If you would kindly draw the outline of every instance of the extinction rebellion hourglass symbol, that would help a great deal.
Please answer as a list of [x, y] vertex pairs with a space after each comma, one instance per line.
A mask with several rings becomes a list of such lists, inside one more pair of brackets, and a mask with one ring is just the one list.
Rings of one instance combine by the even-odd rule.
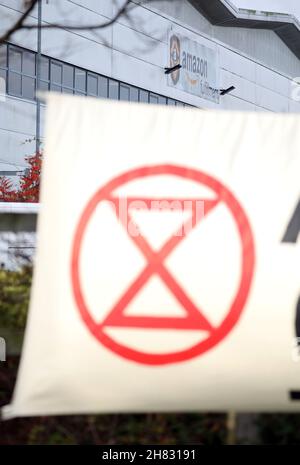
[[[71, 276], [74, 297], [82, 319], [85, 324], [97, 340], [107, 348], [122, 357], [142, 364], [159, 365], [180, 362], [199, 356], [216, 345], [227, 336], [237, 323], [248, 297], [254, 270], [254, 246], [252, 232], [247, 218], [239, 202], [225, 186], [212, 177], [200, 171], [186, 167], [170, 165], [156, 165], [148, 167], [142, 167], [124, 173], [108, 182], [95, 193], [84, 209], [77, 227], [72, 249]], [[216, 207], [222, 203], [228, 210], [238, 231], [241, 254], [241, 267], [237, 291], [219, 326], [211, 323], [202, 310], [189, 296], [185, 289], [180, 285], [172, 272], [165, 265], [166, 259], [174, 252], [181, 242], [189, 240], [190, 231], [201, 227], [201, 222], [206, 216], [211, 215]], [[83, 240], [89, 223], [97, 207], [102, 202], [106, 202], [113, 206], [119, 222], [136, 248], [141, 252], [146, 261], [145, 267], [116, 302], [103, 320], [99, 324], [92, 315], [83, 293], [79, 264]], [[170, 236], [159, 250], [153, 250], [146, 237], [141, 234], [129, 234], [128, 224], [134, 224], [131, 212], [136, 204], [151, 208], [156, 205], [160, 205], [160, 201], [181, 207], [189, 205], [189, 219], [181, 225], [181, 229]], [[172, 350], [168, 353], [146, 352], [121, 344], [105, 333], [104, 328], [134, 328], [184, 331], [203, 330], [207, 332], [207, 337], [188, 348], [176, 351]], [[198, 183], [213, 192], [214, 198], [196, 198], [160, 197], [156, 192], [156, 197], [140, 196], [123, 198], [114, 194], [117, 189], [134, 181], [160, 177], [166, 175]], [[126, 315], [126, 309], [153, 276], [158, 277], [185, 311], [185, 318], [179, 317]], [[126, 201], [127, 209], [125, 215], [119, 215], [120, 203]], [[200, 201], [203, 205], [203, 215], [197, 215], [197, 205]]]

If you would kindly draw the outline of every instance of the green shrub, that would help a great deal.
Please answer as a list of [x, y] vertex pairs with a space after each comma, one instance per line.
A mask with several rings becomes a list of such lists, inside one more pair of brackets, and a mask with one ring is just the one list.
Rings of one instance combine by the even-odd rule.
[[22, 330], [25, 326], [29, 302], [30, 291], [32, 279], [32, 266], [23, 266], [20, 270], [14, 271], [4, 269], [0, 271], [0, 328], [9, 328], [18, 330]]

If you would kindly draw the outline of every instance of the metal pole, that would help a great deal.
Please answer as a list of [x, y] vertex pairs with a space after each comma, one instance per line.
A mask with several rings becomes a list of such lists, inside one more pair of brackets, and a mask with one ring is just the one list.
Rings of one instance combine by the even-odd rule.
[[37, 53], [36, 60], [37, 58], [36, 67], [36, 94], [37, 92], [36, 101], [36, 152], [39, 152], [40, 148], [40, 123], [41, 103], [39, 98], [38, 93], [40, 89], [40, 85], [41, 63], [41, 38], [42, 32], [41, 28], [42, 22], [42, 0], [38, 0], [38, 17], [37, 40]]
[[235, 445], [236, 443], [236, 414], [234, 411], [230, 411], [228, 412], [227, 413], [227, 433], [226, 444], [229, 445]]

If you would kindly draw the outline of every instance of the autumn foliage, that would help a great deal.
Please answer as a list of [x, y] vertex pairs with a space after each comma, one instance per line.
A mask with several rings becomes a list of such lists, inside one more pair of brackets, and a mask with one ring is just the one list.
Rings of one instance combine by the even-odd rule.
[[14, 195], [13, 185], [9, 178], [5, 177], [6, 176], [1, 176], [0, 179], [0, 200], [4, 202], [6, 202], [13, 201], [11, 200]]
[[4, 176], [0, 177], [0, 201], [5, 202], [39, 202], [40, 178], [42, 159], [42, 154], [38, 152], [32, 156], [26, 157], [25, 161], [26, 160], [29, 166], [28, 168], [20, 178], [19, 187], [16, 189], [10, 179]]

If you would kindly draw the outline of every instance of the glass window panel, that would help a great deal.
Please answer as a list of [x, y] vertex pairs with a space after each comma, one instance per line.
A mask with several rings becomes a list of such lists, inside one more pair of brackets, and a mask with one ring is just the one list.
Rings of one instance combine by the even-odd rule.
[[182, 102], [176, 101], [176, 106], [183, 107], [184, 105]]
[[0, 97], [4, 95], [6, 92], [6, 71], [1, 69], [0, 70]]
[[22, 95], [21, 76], [20, 74], [12, 73], [14, 72], [9, 72], [8, 85], [8, 90], [9, 94], [17, 96], [21, 96]]
[[149, 102], [149, 93], [147, 91], [141, 90], [140, 91], [140, 99], [139, 97], [140, 102], [147, 103]]
[[98, 77], [89, 73], [88, 72], [87, 81], [87, 91], [88, 95], [98, 96]]
[[112, 99], [116, 99], [116, 101], [119, 97], [118, 90], [119, 92], [119, 84], [118, 82], [113, 80], [109, 80], [109, 98]]
[[160, 96], [158, 98], [159, 104], [165, 105], [167, 104], [167, 100], [166, 97]]
[[48, 80], [49, 80], [49, 59], [45, 58], [46, 57], [41, 57], [40, 64], [40, 75], [41, 79]]
[[57, 84], [61, 84], [62, 82], [62, 65], [61, 65], [57, 63], [51, 62], [51, 82]]
[[127, 101], [131, 100], [130, 99], [130, 90], [129, 86], [123, 85], [125, 84], [120, 84], [120, 100]]
[[132, 87], [131, 86], [130, 93], [130, 101], [134, 102], [138, 102], [139, 101], [138, 92], [139, 92], [138, 88]]
[[7, 46], [5, 44], [1, 44], [3, 45], [0, 45], [0, 67], [6, 68], [7, 66]]
[[86, 94], [82, 92], [78, 91], [75, 90], [74, 93], [76, 95], [85, 96]]
[[83, 92], [86, 92], [86, 71], [76, 68], [75, 69], [75, 86], [76, 90]]
[[22, 52], [12, 47], [9, 47], [9, 68], [12, 70], [16, 71], [21, 72], [22, 66]]
[[6, 80], [6, 70], [0, 69], [0, 77], [5, 80]]
[[36, 63], [35, 54], [25, 51], [24, 50], [23, 55], [22, 72], [31, 76], [35, 76], [36, 73], [35, 64]]
[[98, 76], [98, 94], [100, 97], [107, 98], [108, 96], [108, 79], [102, 76]]
[[49, 89], [49, 83], [44, 81], [40, 81], [39, 84], [40, 90], [44, 91], [48, 91]]
[[73, 94], [73, 89], [66, 88], [62, 88], [62, 92], [68, 94]]
[[168, 98], [168, 105], [172, 105], [175, 106], [175, 100]]
[[74, 87], [74, 70], [73, 66], [63, 64], [63, 85], [72, 88]]
[[22, 78], [22, 93], [23, 97], [30, 99], [35, 99], [35, 79], [30, 77], [24, 76]]
[[158, 96], [159, 95], [151, 94], [150, 93], [149, 102], [152, 104], [157, 104], [159, 103]]
[[51, 82], [50, 85], [50, 90], [57, 92], [61, 92], [62, 90], [61, 86], [54, 84]]

